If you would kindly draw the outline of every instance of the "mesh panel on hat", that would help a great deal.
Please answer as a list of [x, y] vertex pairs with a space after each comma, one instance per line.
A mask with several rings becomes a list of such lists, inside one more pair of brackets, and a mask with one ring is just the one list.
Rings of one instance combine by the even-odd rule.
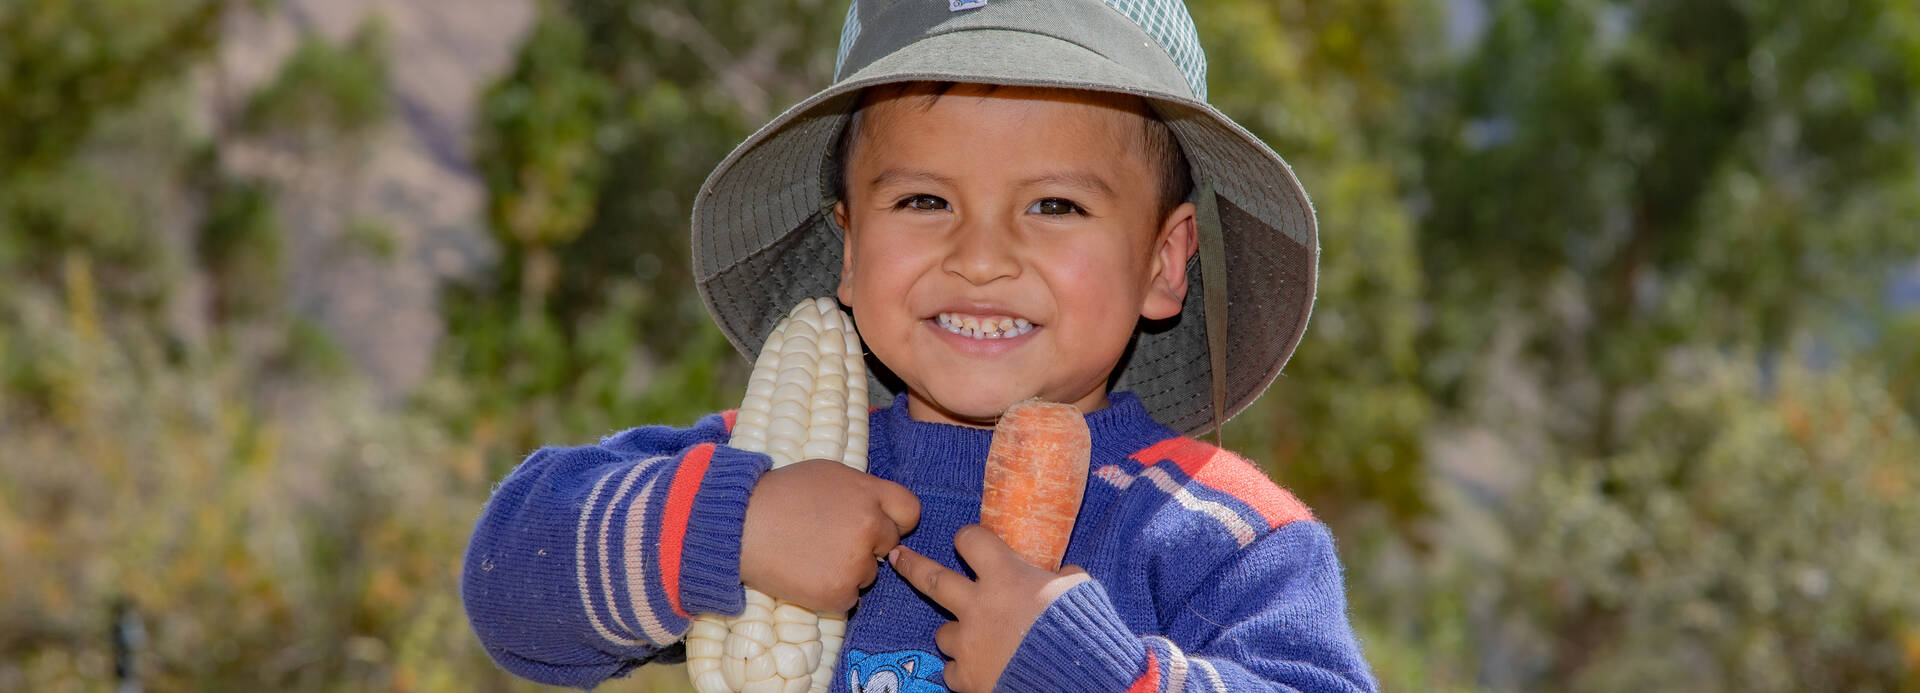
[[1185, 75], [1197, 98], [1203, 101], [1207, 99], [1206, 80], [1206, 59], [1191, 17], [1182, 3], [1169, 0], [1105, 0], [1106, 4], [1128, 17], [1164, 48]]
[[861, 31], [861, 25], [858, 18], [858, 0], [853, 0], [848, 7], [835, 59], [835, 77], [836, 81], [845, 77], [842, 69], [845, 64], [846, 59]]
[[[1105, 4], [1127, 17], [1167, 52], [1182, 73], [1198, 100], [1206, 101], [1206, 59], [1191, 17], [1183, 4], [1175, 0], [1104, 0]], [[836, 55], [835, 70], [836, 79], [846, 78], [843, 69], [848, 54], [862, 30], [858, 17], [859, 0], [853, 0], [849, 5]], [[931, 2], [936, 0], [904, 0]]]

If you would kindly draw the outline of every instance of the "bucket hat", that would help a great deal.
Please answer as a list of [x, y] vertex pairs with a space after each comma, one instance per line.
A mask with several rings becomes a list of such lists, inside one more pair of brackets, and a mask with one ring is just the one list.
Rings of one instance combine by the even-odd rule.
[[[785, 111], [737, 147], [709, 176], [696, 198], [692, 216], [694, 275], [703, 301], [725, 336], [750, 360], [781, 317], [803, 298], [832, 295], [838, 283], [844, 232], [832, 219], [836, 193], [836, 144], [863, 89], [888, 83], [927, 81], [1080, 89], [1143, 96], [1177, 138], [1192, 172], [1199, 242], [1181, 315], [1141, 324], [1111, 381], [1113, 389], [1132, 391], [1157, 421], [1191, 436], [1211, 430], [1255, 400], [1277, 376], [1304, 333], [1314, 296], [1318, 250], [1315, 220], [1307, 195], [1281, 156], [1206, 102], [1205, 60], [1189, 13], [1175, 0], [853, 0], [843, 29], [834, 84]], [[873, 403], [882, 406], [901, 390], [880, 368], [870, 368]]]

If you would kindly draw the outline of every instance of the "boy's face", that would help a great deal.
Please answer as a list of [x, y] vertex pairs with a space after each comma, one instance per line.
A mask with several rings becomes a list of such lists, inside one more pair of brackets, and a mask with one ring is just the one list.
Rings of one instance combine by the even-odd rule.
[[923, 89], [883, 95], [868, 104], [848, 153], [845, 199], [834, 208], [837, 222], [848, 231], [838, 298], [852, 309], [866, 346], [907, 386], [909, 414], [918, 420], [990, 427], [1010, 404], [1029, 398], [1071, 403], [1088, 412], [1106, 407], [1106, 383], [1141, 317], [1157, 319], [1178, 315], [1186, 289], [1185, 265], [1195, 245], [1193, 207], [1189, 202], [1160, 215], [1160, 167], [1146, 156], [1144, 104], [1084, 92], [962, 85], [936, 98]]

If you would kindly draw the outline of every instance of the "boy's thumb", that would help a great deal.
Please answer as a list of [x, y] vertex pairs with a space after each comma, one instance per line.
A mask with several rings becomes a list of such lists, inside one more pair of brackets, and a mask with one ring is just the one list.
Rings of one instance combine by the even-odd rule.
[[917, 526], [921, 511], [921, 504], [917, 496], [903, 486], [879, 479], [880, 484], [879, 501], [880, 509], [893, 523], [897, 529], [897, 536], [903, 536], [909, 533]]

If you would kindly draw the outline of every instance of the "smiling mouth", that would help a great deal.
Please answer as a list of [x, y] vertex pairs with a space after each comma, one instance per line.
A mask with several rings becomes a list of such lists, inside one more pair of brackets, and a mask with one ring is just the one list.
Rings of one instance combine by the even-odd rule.
[[1025, 319], [1008, 317], [979, 317], [953, 313], [941, 313], [935, 317], [936, 324], [951, 333], [974, 339], [1006, 339], [1025, 335], [1036, 327]]

